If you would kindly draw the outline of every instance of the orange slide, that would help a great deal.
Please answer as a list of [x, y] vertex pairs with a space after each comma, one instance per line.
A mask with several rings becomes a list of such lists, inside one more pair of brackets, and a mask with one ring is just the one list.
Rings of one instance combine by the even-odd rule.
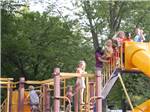
[[[18, 91], [13, 91], [12, 96], [12, 112], [17, 112], [18, 110], [17, 111], [18, 107]], [[28, 103], [29, 101], [29, 97], [28, 100], [25, 100], [25, 101], [24, 104], [24, 112], [31, 112], [30, 109], [30, 104]], [[28, 93], [26, 90], [24, 95], [25, 97], [25, 99], [26, 99], [27, 98], [28, 94]]]

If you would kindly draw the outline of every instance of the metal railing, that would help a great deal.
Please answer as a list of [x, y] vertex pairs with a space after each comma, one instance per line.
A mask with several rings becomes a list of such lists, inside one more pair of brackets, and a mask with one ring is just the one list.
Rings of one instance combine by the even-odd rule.
[[7, 97], [0, 106], [0, 112], [7, 112]]

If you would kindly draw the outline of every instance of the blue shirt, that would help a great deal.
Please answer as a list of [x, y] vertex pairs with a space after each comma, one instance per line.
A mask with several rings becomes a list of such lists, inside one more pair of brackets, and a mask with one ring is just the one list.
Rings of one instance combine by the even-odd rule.
[[142, 42], [142, 37], [141, 39], [140, 35], [136, 35], [134, 39], [135, 42]]
[[39, 98], [35, 90], [33, 90], [29, 92], [30, 98], [30, 103], [31, 105], [35, 104], [39, 104]]

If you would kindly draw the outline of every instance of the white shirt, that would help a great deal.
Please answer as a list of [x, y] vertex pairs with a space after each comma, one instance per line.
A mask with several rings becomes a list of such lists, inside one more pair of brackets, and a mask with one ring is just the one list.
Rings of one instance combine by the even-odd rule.
[[39, 98], [35, 90], [33, 90], [29, 92], [30, 98], [30, 103], [33, 104], [39, 104]]

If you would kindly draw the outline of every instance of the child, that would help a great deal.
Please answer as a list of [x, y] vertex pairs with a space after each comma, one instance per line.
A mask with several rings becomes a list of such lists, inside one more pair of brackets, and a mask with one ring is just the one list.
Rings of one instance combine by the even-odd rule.
[[86, 73], [85, 71], [86, 65], [85, 61], [82, 60], [81, 62], [80, 60], [76, 73], [80, 74], [80, 77], [78, 77], [76, 83], [79, 84], [80, 90], [81, 91], [80, 94], [80, 103], [83, 104], [84, 104], [83, 100], [83, 96], [85, 87], [85, 78], [81, 76]]
[[70, 101], [70, 103], [67, 99], [66, 104], [67, 108], [66, 106], [66, 112], [71, 112], [71, 106], [73, 94], [72, 90], [72, 86], [68, 86], [67, 89], [67, 91], [66, 95]]
[[29, 86], [29, 92], [30, 98], [31, 112], [39, 112], [40, 111], [39, 106], [39, 97], [37, 93], [34, 89], [34, 86]]
[[143, 34], [143, 30], [139, 29], [141, 28], [136, 28], [135, 31], [136, 36], [134, 37], [134, 41], [137, 42], [142, 42], [146, 39], [145, 38]]
[[113, 51], [112, 45], [112, 41], [109, 39], [108, 41], [107, 39], [104, 50], [104, 54], [103, 57], [107, 59], [112, 57]]

